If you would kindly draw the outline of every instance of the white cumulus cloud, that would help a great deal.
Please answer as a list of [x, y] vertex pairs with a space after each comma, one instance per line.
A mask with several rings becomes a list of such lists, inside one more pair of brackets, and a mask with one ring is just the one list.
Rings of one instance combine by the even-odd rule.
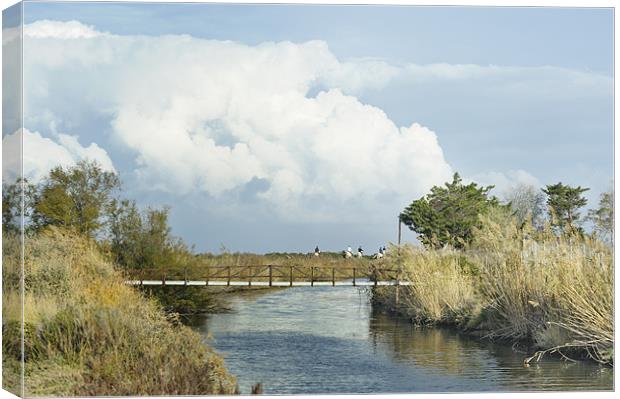
[[64, 22], [60, 21], [46, 20], [39, 20], [32, 23], [24, 25], [23, 33], [25, 37], [34, 38], [76, 39], [81, 38], [92, 38], [103, 34], [95, 29], [94, 27], [86, 25], [74, 20]]
[[[256, 197], [275, 205], [284, 213], [297, 215], [312, 212], [327, 203], [362, 203], [369, 209], [386, 201], [408, 201], [449, 178], [452, 172], [433, 131], [418, 124], [399, 127], [379, 108], [363, 103], [352, 94], [365, 88], [380, 88], [399, 71], [379, 60], [339, 61], [323, 41], [263, 43], [254, 47], [234, 42], [200, 39], [182, 35], [154, 37], [100, 34], [88, 27], [45, 20], [41, 26], [27, 28], [40, 33], [28, 35], [25, 68], [31, 83], [26, 89], [27, 122], [45, 114], [57, 115], [59, 111], [46, 109], [46, 104], [76, 103], [65, 93], [79, 93], [84, 100], [71, 111], [78, 115], [81, 106], [103, 110], [109, 117], [115, 141], [130, 149], [135, 156], [136, 172], [149, 187], [181, 194], [200, 191], [215, 197], [243, 188], [255, 179], [267, 183]], [[63, 148], [79, 153], [74, 141], [64, 138]], [[309, 94], [317, 87], [321, 89], [316, 95]]]
[[2, 141], [3, 175], [3, 181], [12, 182], [20, 175], [20, 151], [22, 147], [22, 130], [23, 132], [23, 175], [32, 182], [37, 182], [45, 178], [51, 169], [57, 166], [69, 167], [75, 165], [78, 161], [87, 159], [98, 162], [103, 170], [115, 171], [113, 164], [106, 151], [93, 142], [85, 148], [78, 142], [77, 137], [65, 134], [57, 134], [57, 141], [44, 137], [39, 132], [32, 132], [27, 129], [19, 130], [4, 137]]

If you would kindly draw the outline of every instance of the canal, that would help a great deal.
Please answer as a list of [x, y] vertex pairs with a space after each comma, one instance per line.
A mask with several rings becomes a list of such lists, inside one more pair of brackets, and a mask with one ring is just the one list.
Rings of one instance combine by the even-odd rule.
[[241, 392], [247, 394], [253, 384], [262, 383], [265, 394], [467, 392], [492, 391], [613, 390], [613, 370], [590, 362], [571, 363], [557, 359], [547, 359], [527, 367], [523, 364], [524, 354], [517, 353], [509, 346], [480, 341], [446, 329], [418, 329], [406, 321], [374, 310], [363, 290], [353, 287], [300, 287], [280, 290], [256, 290], [230, 296], [231, 313], [210, 315], [194, 323], [207, 342], [223, 355], [230, 371], [237, 376]]

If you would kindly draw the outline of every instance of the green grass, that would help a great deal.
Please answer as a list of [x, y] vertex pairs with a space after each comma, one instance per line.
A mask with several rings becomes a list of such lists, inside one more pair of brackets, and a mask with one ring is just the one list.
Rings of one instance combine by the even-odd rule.
[[[203, 343], [199, 334], [182, 325], [175, 316], [165, 314], [156, 302], [146, 298], [137, 291], [125, 285], [122, 274], [101, 255], [96, 244], [57, 229], [50, 229], [26, 241], [25, 258], [26, 295], [24, 299], [25, 361], [25, 396], [153, 395], [230, 394], [236, 390], [236, 379], [226, 371], [222, 359]], [[4, 235], [3, 346], [3, 374], [5, 386], [18, 393], [21, 354], [20, 345], [20, 296], [14, 289], [19, 270], [16, 256], [19, 248], [16, 238]]]

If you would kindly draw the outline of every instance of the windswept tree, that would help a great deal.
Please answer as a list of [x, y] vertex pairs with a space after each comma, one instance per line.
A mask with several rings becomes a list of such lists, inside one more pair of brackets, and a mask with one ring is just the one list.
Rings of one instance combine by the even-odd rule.
[[548, 185], [542, 190], [547, 196], [547, 205], [552, 225], [563, 231], [581, 231], [580, 222], [581, 222], [579, 210], [587, 204], [587, 199], [581, 195], [590, 189], [580, 187], [582, 186], [573, 187], [559, 183], [552, 185]]
[[499, 206], [498, 198], [488, 195], [493, 186], [481, 187], [475, 183], [463, 184], [460, 175], [456, 172], [453, 177], [453, 181], [442, 186], [434, 186], [428, 195], [412, 202], [400, 215], [400, 220], [412, 230], [418, 233], [418, 238], [427, 248], [438, 248], [447, 244], [460, 249], [472, 240], [472, 228], [480, 225], [479, 215], [487, 211], [490, 207]]
[[545, 209], [545, 195], [532, 185], [520, 184], [506, 193], [504, 197], [514, 214], [520, 224], [527, 222], [531, 223], [534, 226], [539, 227], [542, 225]]
[[48, 177], [41, 184], [34, 204], [33, 221], [38, 227], [49, 225], [58, 225], [75, 229], [86, 236], [92, 237], [104, 225], [107, 213], [112, 202], [113, 192], [120, 187], [120, 180], [114, 172], [105, 171], [95, 162], [82, 160], [74, 166], [65, 168], [58, 166], [51, 170]]
[[591, 221], [594, 225], [594, 230], [598, 235], [600, 237], [613, 243], [614, 223], [614, 191], [612, 190], [602, 193], [599, 200], [599, 205], [597, 209], [590, 210], [588, 213], [587, 219]]

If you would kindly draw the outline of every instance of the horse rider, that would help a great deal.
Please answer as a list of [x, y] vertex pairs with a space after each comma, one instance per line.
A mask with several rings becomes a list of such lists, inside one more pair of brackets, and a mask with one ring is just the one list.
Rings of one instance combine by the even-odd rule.
[[350, 246], [348, 246], [346, 250], [345, 252], [344, 250], [344, 254], [343, 254], [345, 258], [351, 258], [352, 256], [352, 250]]

